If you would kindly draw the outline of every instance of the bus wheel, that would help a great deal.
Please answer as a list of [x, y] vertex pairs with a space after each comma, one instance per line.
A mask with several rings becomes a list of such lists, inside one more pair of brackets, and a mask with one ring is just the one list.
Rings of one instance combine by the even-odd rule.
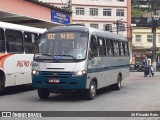
[[4, 87], [2, 81], [0, 79], [0, 92], [1, 94], [4, 90]]
[[89, 100], [93, 100], [96, 96], [97, 85], [96, 85], [95, 81], [92, 80], [90, 83], [89, 89], [86, 91], [86, 98]]
[[116, 90], [120, 90], [121, 86], [122, 77], [119, 75], [118, 76], [116, 85], [115, 83], [115, 88]]
[[0, 71], [0, 78], [1, 76], [0, 81], [0, 92], [1, 94], [4, 90], [5, 84], [5, 77], [4, 73]]
[[51, 92], [47, 89], [38, 89], [38, 96], [42, 99], [47, 99], [49, 97], [50, 93]]
[[110, 86], [108, 87], [111, 89], [116, 90], [120, 90], [121, 86], [122, 77], [119, 75], [118, 74], [117, 83]]

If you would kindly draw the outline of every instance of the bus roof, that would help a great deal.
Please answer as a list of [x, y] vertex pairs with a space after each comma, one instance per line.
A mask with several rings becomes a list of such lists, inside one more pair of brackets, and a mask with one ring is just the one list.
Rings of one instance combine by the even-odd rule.
[[107, 31], [97, 29], [81, 25], [70, 25], [68, 26], [62, 26], [51, 28], [50, 29], [46, 31], [46, 33], [55, 32], [74, 32], [72, 31], [79, 32], [90, 32], [88, 33], [92, 34], [96, 35], [101, 36], [112, 39], [127, 41], [127, 40], [124, 36], [117, 34]]
[[18, 30], [30, 32], [39, 33], [43, 33], [48, 29], [44, 29], [32, 27], [21, 25], [9, 23], [4, 22], [0, 22], [0, 28], [9, 29]]

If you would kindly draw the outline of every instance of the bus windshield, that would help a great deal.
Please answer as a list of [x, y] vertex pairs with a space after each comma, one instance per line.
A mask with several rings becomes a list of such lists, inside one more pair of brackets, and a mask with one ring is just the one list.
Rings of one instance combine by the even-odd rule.
[[88, 38], [89, 34], [85, 32], [57, 32], [55, 33], [45, 33], [45, 34], [41, 36], [39, 47], [39, 53], [43, 53], [45, 54], [54, 56], [54, 58], [59, 59], [74, 59], [81, 60], [86, 58]]

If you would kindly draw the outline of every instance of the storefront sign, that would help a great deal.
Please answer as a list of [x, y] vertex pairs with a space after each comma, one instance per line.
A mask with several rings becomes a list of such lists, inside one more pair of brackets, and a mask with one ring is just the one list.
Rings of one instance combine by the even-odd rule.
[[70, 24], [70, 15], [65, 14], [60, 12], [54, 11], [52, 11], [51, 14], [51, 19], [53, 22], [57, 22], [59, 23], [66, 24], [64, 25]]

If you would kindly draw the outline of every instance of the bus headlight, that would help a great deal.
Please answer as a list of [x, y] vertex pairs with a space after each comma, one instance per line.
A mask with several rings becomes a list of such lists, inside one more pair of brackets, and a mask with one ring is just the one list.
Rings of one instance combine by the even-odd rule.
[[32, 70], [32, 74], [38, 76], [39, 74], [39, 72], [35, 70]]
[[86, 70], [79, 70], [81, 71], [74, 72], [73, 75], [74, 76], [81, 76], [86, 73]]

